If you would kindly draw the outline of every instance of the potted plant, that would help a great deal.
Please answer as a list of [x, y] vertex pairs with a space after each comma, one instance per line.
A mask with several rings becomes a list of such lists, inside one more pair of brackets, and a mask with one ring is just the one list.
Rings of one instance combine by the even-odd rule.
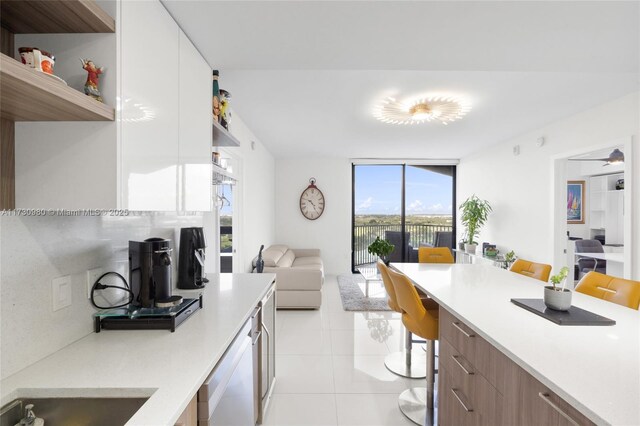
[[485, 224], [489, 214], [492, 210], [492, 209], [488, 201], [479, 199], [475, 194], [466, 200], [460, 205], [461, 215], [461, 222], [466, 228], [466, 234], [468, 237], [468, 241], [465, 245], [465, 249], [468, 253], [475, 254], [477, 246], [477, 242], [473, 239], [479, 235], [481, 227]]
[[371, 254], [376, 255], [387, 265], [390, 263], [388, 258], [389, 254], [393, 252], [395, 246], [388, 241], [381, 239], [378, 235], [374, 241], [368, 247], [368, 253]]
[[544, 303], [548, 308], [560, 311], [567, 311], [571, 306], [571, 302], [572, 292], [565, 288], [569, 271], [569, 267], [563, 267], [559, 273], [550, 277], [551, 286], [545, 286], [544, 291]]
[[512, 250], [505, 254], [504, 259], [505, 263], [504, 265], [504, 269], [509, 269], [512, 263], [515, 262], [516, 258], [516, 255], [514, 251]]

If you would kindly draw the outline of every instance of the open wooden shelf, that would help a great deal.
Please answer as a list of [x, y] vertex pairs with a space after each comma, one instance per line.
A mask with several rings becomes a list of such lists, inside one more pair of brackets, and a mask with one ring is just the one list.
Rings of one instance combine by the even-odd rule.
[[30, 68], [4, 54], [0, 54], [0, 91], [2, 95], [0, 101], [2, 118], [14, 121], [112, 121], [116, 118], [114, 108], [97, 101], [50, 76]]
[[0, 5], [0, 24], [14, 34], [24, 33], [115, 33], [115, 20], [92, 0], [1, 0]]
[[219, 123], [213, 120], [213, 146], [220, 147], [240, 147], [240, 141], [235, 137]]

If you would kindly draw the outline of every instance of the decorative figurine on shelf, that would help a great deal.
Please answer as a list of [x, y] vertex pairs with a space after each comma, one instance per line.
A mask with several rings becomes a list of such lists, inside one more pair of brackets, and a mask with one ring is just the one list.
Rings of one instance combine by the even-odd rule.
[[82, 64], [84, 70], [88, 73], [84, 88], [84, 93], [89, 96], [99, 101], [100, 102], [104, 102], [100, 92], [98, 87], [99, 77], [104, 71], [104, 67], [96, 67], [92, 60], [86, 59], [81, 59]]
[[231, 94], [227, 91], [221, 88], [220, 93], [220, 122], [223, 127], [228, 131], [228, 127], [231, 117], [231, 113], [229, 109], [229, 101], [231, 98]]
[[220, 123], [220, 92], [218, 80], [219, 78], [219, 70], [213, 70], [212, 75], [213, 84], [212, 105], [213, 118], [216, 122]]

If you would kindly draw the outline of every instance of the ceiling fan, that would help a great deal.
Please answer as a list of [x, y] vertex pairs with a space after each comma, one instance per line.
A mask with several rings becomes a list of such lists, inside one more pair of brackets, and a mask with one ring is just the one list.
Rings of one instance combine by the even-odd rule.
[[623, 152], [616, 148], [610, 153], [609, 157], [606, 158], [592, 159], [570, 158], [569, 161], [603, 161], [606, 163], [602, 166], [607, 166], [607, 165], [624, 163], [624, 156]]

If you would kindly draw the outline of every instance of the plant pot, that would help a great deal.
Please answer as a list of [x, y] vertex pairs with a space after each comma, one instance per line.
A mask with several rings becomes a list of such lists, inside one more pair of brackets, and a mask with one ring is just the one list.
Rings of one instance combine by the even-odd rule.
[[465, 242], [459, 242], [458, 244], [459, 250], [465, 250]]
[[477, 245], [478, 244], [465, 244], [465, 251], [470, 254], [474, 254], [476, 253]]
[[567, 311], [571, 306], [572, 293], [569, 289], [559, 290], [554, 290], [553, 286], [544, 286], [544, 302], [547, 307], [554, 310], [563, 311]]
[[390, 259], [386, 256], [379, 256], [379, 259], [388, 267], [390, 264]]

